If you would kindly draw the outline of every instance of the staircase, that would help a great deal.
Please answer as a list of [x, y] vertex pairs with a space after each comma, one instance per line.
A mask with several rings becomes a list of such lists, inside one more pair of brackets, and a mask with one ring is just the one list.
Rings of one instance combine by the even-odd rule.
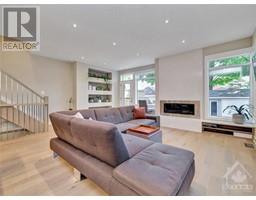
[[35, 133], [44, 132], [48, 130], [48, 97], [44, 97], [38, 94], [27, 86], [22, 83], [21, 82], [5, 72], [0, 69], [0, 140], [10, 139], [17, 136], [12, 133], [16, 132], [18, 134], [26, 132], [29, 133]]

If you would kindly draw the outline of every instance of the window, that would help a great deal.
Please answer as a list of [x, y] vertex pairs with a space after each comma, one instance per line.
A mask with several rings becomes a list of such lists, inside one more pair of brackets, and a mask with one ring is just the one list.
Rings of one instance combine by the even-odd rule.
[[145, 100], [147, 104], [148, 108], [148, 112], [152, 112], [151, 113], [155, 111], [155, 86], [156, 82], [154, 69], [149, 71], [146, 71], [140, 72], [136, 74], [136, 103], [139, 104], [139, 100]]
[[134, 94], [133, 96], [134, 90], [134, 85], [133, 74], [124, 74], [120, 75], [120, 105], [126, 106], [134, 104]]
[[133, 74], [131, 73], [127, 74], [124, 74], [120, 75], [120, 81], [128, 81], [133, 80]]
[[252, 73], [251, 66], [251, 59], [249, 51], [248, 53], [233, 54], [229, 56], [223, 57], [221, 56], [210, 59], [206, 59], [207, 70], [207, 74], [206, 99], [207, 99], [206, 106], [206, 114], [207, 118], [215, 117], [216, 118], [230, 118], [233, 113], [226, 112], [222, 112], [227, 106], [232, 105], [240, 106], [244, 104], [250, 104], [251, 100], [252, 81], [251, 80]]
[[149, 113], [150, 112], [154, 112], [155, 110], [155, 86], [156, 82], [155, 73], [154, 69], [148, 69], [150, 70], [136, 71], [132, 73], [125, 73], [120, 75], [120, 105], [124, 106], [127, 105], [138, 104], [140, 99], [141, 100], [145, 100], [147, 104]]
[[252, 64], [254, 71], [254, 78], [256, 81], [256, 52], [254, 52], [252, 59]]

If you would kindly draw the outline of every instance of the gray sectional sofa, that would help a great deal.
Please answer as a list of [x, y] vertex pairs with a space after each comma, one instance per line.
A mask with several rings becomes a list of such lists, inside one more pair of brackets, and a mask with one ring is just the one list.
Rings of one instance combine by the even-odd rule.
[[146, 115], [146, 119], [134, 119], [133, 114], [134, 106], [123, 106], [125, 107], [111, 108], [105, 108], [97, 109], [83, 110], [69, 111], [65, 111], [57, 112], [68, 115], [73, 115], [79, 112], [83, 115], [85, 119], [89, 119], [90, 118], [94, 120], [107, 122], [115, 124], [120, 131], [124, 133], [127, 129], [135, 127], [141, 124], [144, 125], [149, 125], [156, 126], [160, 127], [160, 117], [155, 115]]
[[[74, 118], [72, 115], [78, 111], [67, 111], [54, 113], [50, 114], [50, 118], [57, 137], [50, 140], [50, 147], [53, 151], [64, 159], [85, 176], [92, 180], [110, 195], [186, 195], [188, 191], [195, 173], [194, 154], [190, 151], [154, 142], [130, 135], [121, 133], [120, 130], [125, 131], [124, 127], [134, 126], [141, 123], [159, 123], [156, 118], [137, 121], [133, 121], [132, 116], [133, 106], [125, 107], [106, 109], [84, 110], [79, 111], [85, 119]], [[87, 120], [91, 117], [93, 120]]]

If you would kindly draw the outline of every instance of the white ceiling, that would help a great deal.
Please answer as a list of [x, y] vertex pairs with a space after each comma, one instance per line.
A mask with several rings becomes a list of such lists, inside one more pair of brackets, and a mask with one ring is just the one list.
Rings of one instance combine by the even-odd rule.
[[[256, 26], [256, 5], [44, 5], [40, 6], [41, 24], [41, 50], [36, 54], [68, 61], [80, 61], [107, 68], [117, 70], [135, 67], [154, 63], [155, 58], [195, 49], [246, 37], [251, 36]], [[77, 28], [73, 29], [73, 23], [77, 23]], [[169, 20], [168, 24], [163, 23], [165, 19]], [[186, 40], [186, 44], [182, 44], [181, 40]], [[111, 45], [114, 41], [118, 44], [115, 46]], [[80, 57], [84, 56], [84, 62]], [[140, 56], [136, 55], [138, 52]]]

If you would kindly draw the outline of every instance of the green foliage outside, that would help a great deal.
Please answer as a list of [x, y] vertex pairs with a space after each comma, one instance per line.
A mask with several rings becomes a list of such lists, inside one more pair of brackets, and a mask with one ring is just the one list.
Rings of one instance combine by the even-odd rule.
[[145, 75], [140, 75], [139, 79], [143, 81], [145, 81], [151, 85], [151, 86], [155, 85], [156, 82], [155, 73], [148, 73]]
[[[249, 65], [242, 67], [241, 74], [240, 73], [240, 72], [227, 73], [219, 74], [212, 76], [209, 77], [209, 86], [211, 90], [214, 86], [224, 86], [236, 80], [240, 80], [240, 78], [245, 76], [249, 76], [250, 72], [250, 68]], [[250, 62], [250, 56], [248, 55], [244, 56], [244, 55], [240, 56], [239, 56], [222, 59], [210, 61], [209, 66], [211, 68], [221, 66], [226, 66], [243, 64], [249, 64]]]
[[244, 56], [246, 55], [240, 55], [242, 56], [238, 56], [222, 59], [221, 59], [210, 61], [209, 66], [211, 68], [221, 66], [235, 65], [242, 64], [246, 64], [250, 62], [250, 56], [248, 55]]
[[238, 72], [234, 73], [224, 74], [217, 75], [210, 77], [210, 80], [209, 85], [211, 89], [215, 86], [219, 85], [222, 86], [223, 86], [230, 83], [231, 82], [235, 80], [239, 80], [240, 78], [240, 73]]

